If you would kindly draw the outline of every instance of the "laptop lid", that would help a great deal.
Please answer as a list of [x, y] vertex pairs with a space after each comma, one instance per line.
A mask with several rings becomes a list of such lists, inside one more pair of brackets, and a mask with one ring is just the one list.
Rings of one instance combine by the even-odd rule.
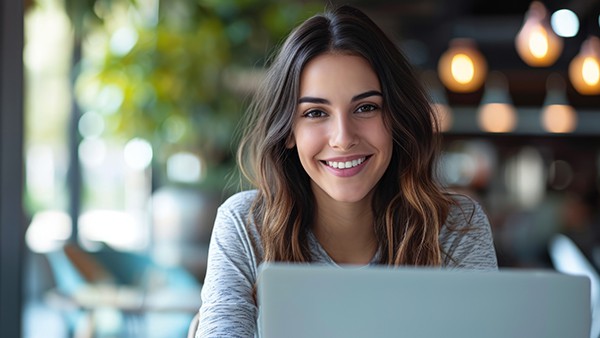
[[463, 338], [468, 337], [504, 338], [508, 337], [573, 338], [590, 338], [590, 283], [588, 277], [567, 275], [549, 271], [504, 270], [491, 272], [421, 268], [349, 267], [271, 263], [261, 265], [258, 282], [259, 329], [263, 338], [296, 337], [425, 337]]

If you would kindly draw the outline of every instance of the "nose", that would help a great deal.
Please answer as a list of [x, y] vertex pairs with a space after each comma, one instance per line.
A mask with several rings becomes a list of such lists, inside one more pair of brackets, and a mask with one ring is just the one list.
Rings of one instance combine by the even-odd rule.
[[337, 150], [345, 151], [350, 149], [355, 146], [358, 142], [357, 127], [353, 122], [351, 118], [344, 116], [346, 114], [337, 114], [337, 117], [333, 120], [333, 124], [329, 142], [331, 147]]

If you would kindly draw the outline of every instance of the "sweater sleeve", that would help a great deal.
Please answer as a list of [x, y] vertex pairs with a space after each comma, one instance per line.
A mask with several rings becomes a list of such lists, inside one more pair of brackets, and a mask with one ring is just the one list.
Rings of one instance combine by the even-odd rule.
[[244, 213], [239, 213], [239, 205], [233, 205], [230, 201], [219, 208], [210, 242], [206, 276], [201, 293], [202, 303], [200, 310], [200, 321], [196, 334], [196, 338], [205, 337], [254, 337], [256, 329], [257, 308], [253, 299], [253, 291], [256, 278], [256, 257], [252, 239], [248, 232], [248, 228], [244, 225], [246, 221]]

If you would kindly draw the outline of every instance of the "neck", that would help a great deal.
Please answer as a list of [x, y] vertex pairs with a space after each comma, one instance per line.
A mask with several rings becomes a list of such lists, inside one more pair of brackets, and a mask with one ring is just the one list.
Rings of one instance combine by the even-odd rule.
[[358, 264], [363, 265], [369, 263], [377, 250], [377, 243], [374, 232], [373, 225], [373, 216], [370, 202], [370, 198], [365, 201], [357, 203], [341, 203], [337, 202], [329, 203], [320, 203], [317, 200], [317, 213], [316, 222], [314, 226], [314, 233], [320, 244], [334, 261], [339, 264]]

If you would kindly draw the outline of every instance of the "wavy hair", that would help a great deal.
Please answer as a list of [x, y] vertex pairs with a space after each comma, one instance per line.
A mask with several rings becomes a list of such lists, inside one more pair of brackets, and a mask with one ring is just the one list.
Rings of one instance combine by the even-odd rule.
[[448, 214], [449, 207], [452, 201], [436, 182], [435, 169], [440, 143], [436, 120], [427, 96], [405, 56], [375, 23], [361, 11], [348, 5], [327, 10], [306, 20], [292, 31], [272, 60], [264, 80], [250, 105], [237, 155], [238, 164], [242, 174], [258, 191], [250, 213], [260, 230], [266, 261], [311, 262], [307, 235], [314, 220], [316, 206], [309, 179], [300, 162], [296, 148], [287, 149], [285, 145], [292, 133], [294, 112], [297, 108], [301, 71], [311, 59], [323, 53], [340, 53], [360, 56], [368, 61], [379, 79], [382, 88], [384, 123], [392, 131], [393, 151], [391, 162], [375, 189], [372, 205], [375, 233], [381, 252], [381, 264], [396, 265], [419, 265], [438, 266], [442, 264], [442, 254], [439, 241], [439, 232]]

